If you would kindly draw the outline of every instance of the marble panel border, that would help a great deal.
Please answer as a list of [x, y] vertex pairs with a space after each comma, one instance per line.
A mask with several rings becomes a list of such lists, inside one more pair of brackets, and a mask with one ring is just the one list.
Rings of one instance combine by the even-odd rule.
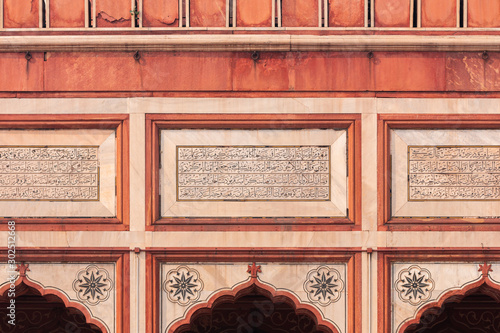
[[500, 260], [500, 248], [401, 248], [377, 248], [378, 260], [377, 264], [378, 276], [377, 290], [378, 300], [378, 323], [377, 332], [382, 333], [392, 332], [392, 301], [391, 297], [392, 293], [392, 274], [391, 268], [394, 262], [405, 262], [409, 263], [416, 262], [430, 262], [441, 261], [463, 263], [474, 261], [486, 263]]
[[48, 114], [32, 115], [6, 114], [0, 116], [0, 129], [69, 129], [73, 130], [84, 129], [114, 129], [116, 136], [116, 216], [111, 218], [91, 217], [72, 217], [4, 218], [0, 218], [0, 230], [7, 230], [7, 221], [12, 220], [16, 221], [16, 229], [23, 231], [28, 230], [38, 231], [53, 230], [75, 231], [80, 230], [128, 230], [129, 226], [129, 116], [117, 114], [82, 114], [60, 115]]
[[[288, 230], [293, 231], [360, 230], [361, 226], [361, 114], [206, 114], [146, 114], [146, 231], [222, 231], [279, 231]], [[194, 218], [184, 217], [162, 218], [160, 212], [159, 170], [160, 156], [160, 132], [164, 129], [346, 129], [348, 137], [347, 143], [348, 149], [348, 194], [347, 203], [348, 211], [347, 218], [286, 217], [239, 218], [231, 217], [209, 218]]]
[[[63, 248], [30, 248], [18, 247], [16, 250], [16, 262], [28, 264], [37, 262], [72, 263], [88, 263], [90, 258], [92, 263], [97, 263], [101, 262], [106, 263], [113, 262], [116, 268], [114, 286], [116, 294], [115, 325], [115, 333], [130, 333], [130, 249], [126, 248]], [[7, 249], [1, 249], [0, 254], [6, 258], [7, 256]]]
[[377, 201], [378, 213], [378, 231], [473, 231], [500, 230], [500, 218], [464, 218], [440, 216], [436, 217], [424, 217], [398, 218], [392, 216], [391, 203], [391, 171], [390, 138], [392, 129], [485, 129], [500, 129], [500, 116], [489, 114], [460, 115], [452, 114], [378, 114], [378, 147], [377, 151], [378, 179]]
[[146, 282], [146, 332], [155, 333], [160, 333], [160, 301], [159, 297], [161, 288], [161, 264], [170, 262], [201, 263], [248, 262], [249, 266], [252, 262], [257, 264], [271, 262], [278, 263], [327, 262], [339, 262], [347, 265], [347, 293], [348, 297], [347, 304], [349, 311], [347, 322], [348, 332], [357, 333], [361, 332], [361, 270], [361, 248], [296, 248], [292, 249], [286, 248], [157, 248], [146, 248], [146, 276], [151, 277]]

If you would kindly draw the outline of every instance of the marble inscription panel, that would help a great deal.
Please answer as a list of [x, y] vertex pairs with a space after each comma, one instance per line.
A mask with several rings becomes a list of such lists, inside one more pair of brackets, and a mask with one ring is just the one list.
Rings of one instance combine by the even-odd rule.
[[408, 146], [408, 201], [443, 200], [500, 200], [500, 146]]
[[177, 201], [206, 201], [219, 200], [242, 201], [325, 201], [330, 200], [330, 146], [177, 146]]
[[[257, 130], [235, 129], [170, 129], [161, 131], [161, 158], [159, 162], [160, 184], [160, 212], [162, 217], [343, 217], [347, 215], [347, 130], [321, 129], [261, 129]], [[327, 179], [323, 175], [328, 174]]]
[[49, 201], [99, 201], [99, 169], [98, 146], [0, 146], [0, 200], [13, 200], [28, 201], [32, 200]]

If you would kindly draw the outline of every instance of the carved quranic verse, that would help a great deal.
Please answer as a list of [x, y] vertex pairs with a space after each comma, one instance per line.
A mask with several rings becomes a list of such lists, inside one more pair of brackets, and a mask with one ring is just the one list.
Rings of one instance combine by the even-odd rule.
[[197, 201], [217, 200], [232, 201], [321, 201], [330, 200], [330, 146], [177, 146], [177, 201], [184, 201], [188, 200]]
[[0, 146], [0, 200], [32, 200], [55, 201], [99, 201], [99, 175], [98, 146]]
[[500, 146], [408, 146], [408, 195], [410, 201], [433, 200], [500, 200]]

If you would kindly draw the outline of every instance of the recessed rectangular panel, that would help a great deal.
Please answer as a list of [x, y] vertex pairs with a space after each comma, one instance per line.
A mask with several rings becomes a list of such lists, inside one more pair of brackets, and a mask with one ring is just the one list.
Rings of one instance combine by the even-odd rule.
[[500, 200], [500, 146], [408, 146], [408, 201], [465, 200]]
[[64, 129], [44, 130], [19, 129], [15, 130], [0, 130], [0, 195], [0, 210], [5, 217], [115, 217], [117, 213], [116, 185], [117, 163], [116, 131], [112, 129], [78, 129], [70, 130]]
[[32, 200], [51, 201], [99, 201], [99, 146], [0, 146], [0, 200], [15, 200], [28, 201]]
[[276, 201], [330, 201], [330, 163], [330, 146], [177, 146], [177, 201]]
[[482, 129], [393, 129], [391, 133], [391, 213], [393, 217], [425, 217], [493, 218], [500, 216], [500, 207], [497, 203], [500, 199], [500, 130]]
[[345, 217], [347, 213], [347, 131], [343, 129], [259, 129], [253, 130], [233, 129], [166, 129], [161, 131], [160, 182], [160, 212], [162, 217]]

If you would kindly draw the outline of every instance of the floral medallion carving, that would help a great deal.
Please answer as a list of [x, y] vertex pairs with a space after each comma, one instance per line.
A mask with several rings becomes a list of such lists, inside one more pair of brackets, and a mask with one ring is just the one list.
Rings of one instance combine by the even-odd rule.
[[110, 297], [113, 286], [113, 281], [109, 278], [110, 275], [107, 270], [98, 267], [94, 265], [89, 265], [88, 267], [79, 271], [73, 283], [73, 288], [76, 292], [78, 299], [91, 305], [96, 305], [107, 300]]
[[409, 268], [401, 270], [395, 283], [395, 289], [397, 290], [399, 297], [402, 301], [413, 305], [417, 305], [427, 300], [431, 297], [435, 284], [431, 277], [431, 274], [428, 270], [412, 264]]
[[169, 271], [166, 276], [166, 280], [163, 286], [168, 298], [171, 302], [180, 304], [181, 306], [185, 306], [198, 300], [203, 289], [204, 284], [200, 277], [199, 272], [186, 266], [180, 266], [175, 269]]
[[306, 281], [304, 283], [304, 289], [307, 293], [309, 300], [314, 303], [318, 303], [323, 306], [326, 306], [339, 300], [344, 287], [344, 283], [341, 278], [340, 274], [336, 269], [325, 266], [312, 270], [308, 273]]

